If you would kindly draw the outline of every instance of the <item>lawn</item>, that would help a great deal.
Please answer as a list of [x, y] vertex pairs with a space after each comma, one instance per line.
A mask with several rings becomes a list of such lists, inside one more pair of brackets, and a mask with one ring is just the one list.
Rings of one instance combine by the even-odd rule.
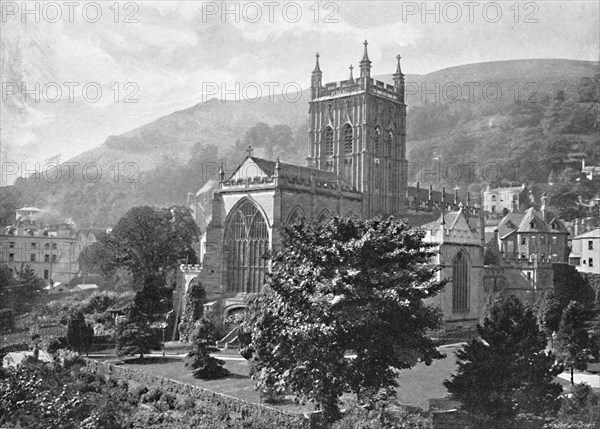
[[[185, 368], [183, 359], [179, 357], [168, 356], [163, 358], [157, 356], [149, 358], [142, 364], [132, 360], [124, 364], [128, 367], [134, 368], [164, 377], [199, 386], [217, 392], [233, 396], [250, 402], [261, 403], [261, 397], [254, 389], [254, 383], [248, 375], [248, 363], [244, 360], [230, 360], [240, 357], [228, 350], [222, 357], [227, 359], [225, 366], [233, 375], [219, 380], [200, 380], [193, 378], [189, 369]], [[429, 366], [420, 363], [410, 370], [403, 370], [399, 377], [398, 399], [402, 404], [417, 406], [428, 410], [428, 398], [442, 398], [448, 393], [442, 383], [456, 368], [454, 352], [456, 347], [443, 347], [441, 351], [447, 355], [444, 359], [435, 361]], [[313, 409], [311, 404], [301, 406], [288, 401], [286, 403], [276, 406], [290, 412], [303, 412]]]

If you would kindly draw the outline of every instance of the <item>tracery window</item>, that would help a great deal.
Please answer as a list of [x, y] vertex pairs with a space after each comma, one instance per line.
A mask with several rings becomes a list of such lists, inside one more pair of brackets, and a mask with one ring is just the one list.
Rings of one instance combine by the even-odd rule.
[[328, 221], [331, 217], [331, 213], [326, 209], [324, 209], [320, 214], [317, 219], [318, 222], [324, 222]]
[[291, 225], [294, 224], [299, 223], [306, 218], [304, 211], [299, 207], [296, 207], [288, 217], [287, 224]]
[[225, 266], [226, 288], [228, 292], [243, 293], [258, 293], [262, 287], [265, 274], [268, 268], [268, 260], [264, 257], [269, 248], [269, 235], [268, 228], [265, 218], [253, 203], [246, 201], [230, 214], [226, 229], [225, 242]]
[[353, 137], [352, 128], [349, 124], [344, 127], [344, 153], [347, 154], [351, 154], [353, 151]]
[[374, 142], [374, 150], [375, 154], [379, 154], [379, 146], [380, 132], [379, 128], [377, 128], [375, 129]]
[[468, 309], [468, 265], [467, 258], [461, 250], [454, 258], [452, 268], [452, 306], [453, 310], [464, 310]]
[[333, 137], [333, 131], [332, 129], [328, 127], [325, 132], [324, 136], [325, 148], [325, 155], [328, 156], [332, 156], [334, 152]]

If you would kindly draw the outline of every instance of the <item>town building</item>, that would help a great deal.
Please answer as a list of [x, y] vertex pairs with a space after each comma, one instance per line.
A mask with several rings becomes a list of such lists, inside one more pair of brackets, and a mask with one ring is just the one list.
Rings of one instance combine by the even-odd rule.
[[572, 237], [572, 250], [569, 256], [569, 264], [576, 267], [578, 271], [586, 273], [600, 274], [600, 228], [597, 228]]
[[523, 209], [525, 205], [529, 203], [529, 194], [526, 183], [519, 186], [515, 186], [492, 188], [488, 185], [487, 189], [484, 191], [483, 204], [484, 211], [489, 214], [503, 215], [510, 211], [515, 211]]
[[503, 260], [522, 260], [552, 263], [568, 263], [568, 230], [558, 218], [552, 217], [549, 221], [545, 220], [548, 215], [545, 210], [538, 211], [534, 208], [529, 208], [524, 213], [514, 212], [508, 213], [500, 222], [495, 231], [494, 244]]
[[6, 227], [0, 234], [0, 265], [8, 266], [14, 274], [25, 266], [32, 268], [38, 276], [51, 283], [58, 282], [67, 284], [79, 273], [79, 265], [78, 260], [81, 248], [72, 225], [65, 223], [51, 226], [39, 223], [38, 217], [43, 212], [33, 206], [16, 210], [16, 220], [14, 224]]

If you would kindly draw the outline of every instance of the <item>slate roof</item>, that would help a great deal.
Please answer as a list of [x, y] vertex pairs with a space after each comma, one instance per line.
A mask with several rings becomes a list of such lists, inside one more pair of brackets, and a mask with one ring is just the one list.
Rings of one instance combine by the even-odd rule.
[[[554, 231], [564, 233], [567, 231], [562, 222], [556, 217], [547, 212], [546, 213], [547, 218], [550, 216], [552, 220], [546, 223], [543, 219], [543, 214], [532, 207], [528, 209], [523, 213], [511, 212], [506, 215], [497, 226], [498, 234], [501, 239], [515, 232], [522, 233], [547, 232]], [[557, 228], [552, 228], [553, 223]], [[531, 225], [533, 222], [533, 228]]]
[[[436, 220], [425, 224], [420, 226], [421, 228], [426, 229], [432, 230], [440, 225], [441, 225], [443, 215], [445, 226], [450, 230], [452, 230], [460, 215], [462, 210], [458, 210], [460, 211], [455, 211], [446, 213], [442, 215]], [[463, 218], [464, 217], [469, 227], [472, 231], [476, 230], [470, 225], [469, 221], [469, 217], [463, 214]]]
[[573, 237], [573, 239], [583, 239], [600, 238], [600, 228], [596, 228], [596, 229], [591, 230]]

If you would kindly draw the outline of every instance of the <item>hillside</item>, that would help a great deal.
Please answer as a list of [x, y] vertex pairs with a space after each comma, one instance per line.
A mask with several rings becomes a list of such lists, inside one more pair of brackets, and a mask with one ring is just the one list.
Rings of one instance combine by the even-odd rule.
[[[411, 164], [411, 180], [478, 190], [487, 182], [514, 181], [546, 182], [549, 174], [566, 168], [570, 154], [587, 153], [590, 163], [598, 158], [599, 134], [598, 96], [597, 63], [566, 60], [517, 60], [464, 65], [441, 70], [425, 75], [406, 76], [408, 99], [408, 157]], [[71, 160], [81, 164], [98, 163], [104, 176], [94, 180], [76, 173], [71, 181], [65, 173], [59, 181], [31, 180], [16, 185], [19, 203], [44, 208], [58, 217], [71, 217], [80, 224], [108, 225], [114, 223], [130, 207], [142, 204], [158, 205], [184, 203], [187, 192], [195, 192], [212, 175], [216, 175], [218, 163], [224, 162], [229, 171], [245, 156], [243, 149], [248, 143], [257, 148], [255, 155], [278, 156], [293, 162], [304, 162], [309, 95], [304, 91], [299, 102], [290, 103], [279, 97], [272, 101], [264, 98], [255, 103], [211, 100], [165, 116], [121, 135], [108, 137], [102, 145]], [[496, 163], [501, 174], [490, 174], [489, 163]], [[417, 166], [438, 173], [422, 175]], [[385, 75], [377, 78], [391, 82], [391, 76]], [[483, 88], [496, 91], [499, 96], [490, 91], [484, 96]]]

